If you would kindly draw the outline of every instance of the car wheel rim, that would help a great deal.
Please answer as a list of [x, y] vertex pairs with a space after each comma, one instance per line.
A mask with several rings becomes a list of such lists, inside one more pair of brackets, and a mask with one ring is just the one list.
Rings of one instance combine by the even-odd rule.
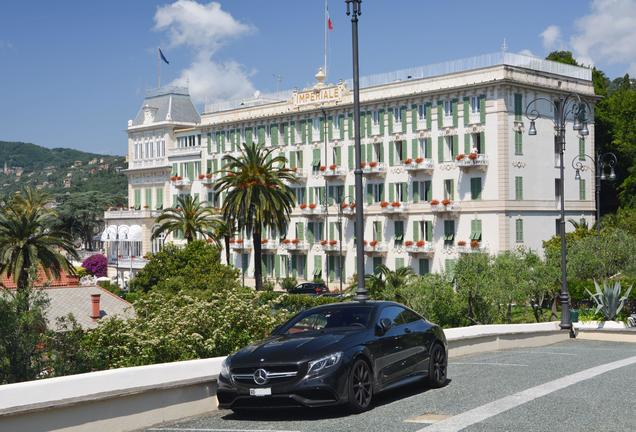
[[445, 355], [444, 350], [438, 347], [435, 351], [433, 356], [434, 376], [435, 380], [440, 383], [444, 381], [446, 376], [446, 366]]
[[371, 377], [368, 368], [364, 362], [362, 362], [355, 366], [353, 377], [353, 395], [356, 402], [359, 406], [366, 407], [370, 403], [371, 397]]

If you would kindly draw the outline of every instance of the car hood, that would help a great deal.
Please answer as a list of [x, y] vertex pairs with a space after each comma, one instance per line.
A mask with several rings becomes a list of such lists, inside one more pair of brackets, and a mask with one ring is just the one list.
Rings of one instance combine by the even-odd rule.
[[312, 360], [319, 356], [342, 350], [352, 344], [352, 340], [359, 336], [363, 331], [359, 329], [324, 332], [311, 332], [287, 335], [273, 335], [266, 339], [248, 346], [233, 354], [231, 358], [231, 367], [237, 367], [256, 365], [266, 363], [294, 363]]

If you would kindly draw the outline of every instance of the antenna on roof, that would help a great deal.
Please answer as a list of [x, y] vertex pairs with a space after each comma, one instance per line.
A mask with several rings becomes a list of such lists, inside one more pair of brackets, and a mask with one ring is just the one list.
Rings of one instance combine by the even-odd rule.
[[506, 42], [506, 38], [504, 38], [501, 46], [501, 50], [502, 54], [507, 52], [508, 47]]

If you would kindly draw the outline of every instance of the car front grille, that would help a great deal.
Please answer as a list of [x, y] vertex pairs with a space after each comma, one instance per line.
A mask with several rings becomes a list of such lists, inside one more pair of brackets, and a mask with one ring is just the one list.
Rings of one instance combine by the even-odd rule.
[[257, 370], [262, 369], [266, 372], [267, 381], [261, 385], [263, 385], [276, 383], [277, 384], [294, 380], [297, 376], [301, 375], [298, 365], [294, 364], [285, 364], [283, 365], [266, 365], [255, 367], [232, 368], [231, 373], [232, 379], [237, 382], [248, 383], [256, 383], [254, 376]]

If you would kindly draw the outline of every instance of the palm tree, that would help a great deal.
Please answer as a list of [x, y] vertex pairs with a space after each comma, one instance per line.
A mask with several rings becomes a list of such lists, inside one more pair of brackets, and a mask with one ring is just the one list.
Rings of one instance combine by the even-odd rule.
[[365, 283], [372, 297], [372, 298], [379, 299], [389, 296], [394, 297], [399, 296], [398, 290], [411, 281], [415, 274], [410, 267], [403, 267], [399, 268], [394, 271], [390, 270], [386, 265], [380, 265], [375, 270], [374, 274], [368, 275], [365, 276]]
[[238, 231], [236, 226], [236, 222], [234, 219], [224, 220], [216, 220], [212, 233], [212, 237], [217, 240], [223, 238], [226, 257], [226, 261], [227, 265], [230, 265], [230, 240], [233, 235]]
[[225, 219], [236, 218], [240, 229], [245, 229], [246, 233], [252, 235], [253, 241], [255, 269], [254, 274], [255, 278], [256, 290], [260, 290], [262, 286], [261, 252], [261, 240], [263, 229], [276, 229], [280, 234], [286, 231], [294, 200], [294, 195], [291, 189], [285, 182], [292, 182], [294, 178], [291, 170], [285, 168], [286, 158], [281, 155], [272, 157], [273, 148], [266, 148], [262, 145], [244, 143], [241, 147], [241, 153], [237, 157], [229, 155], [224, 157], [225, 167], [220, 171], [221, 176], [214, 186], [216, 192], [227, 192], [223, 205], [223, 214]]
[[209, 237], [211, 232], [214, 228], [216, 221], [214, 211], [210, 208], [203, 205], [196, 199], [189, 195], [182, 195], [177, 198], [176, 206], [164, 209], [156, 220], [158, 225], [152, 232], [152, 240], [164, 234], [181, 232], [188, 243], [196, 239], [198, 233], [204, 237]]
[[[0, 276], [5, 276], [12, 278], [17, 287], [17, 293], [26, 292], [30, 285], [30, 273], [41, 269], [49, 277], [59, 278], [63, 270], [72, 274], [74, 270], [68, 257], [79, 259], [74, 247], [72, 238], [67, 232], [56, 230], [56, 213], [45, 206], [51, 202], [42, 193], [36, 193], [28, 187], [22, 194], [16, 194], [0, 212]], [[29, 309], [28, 297], [27, 302], [22, 304], [23, 311]]]

